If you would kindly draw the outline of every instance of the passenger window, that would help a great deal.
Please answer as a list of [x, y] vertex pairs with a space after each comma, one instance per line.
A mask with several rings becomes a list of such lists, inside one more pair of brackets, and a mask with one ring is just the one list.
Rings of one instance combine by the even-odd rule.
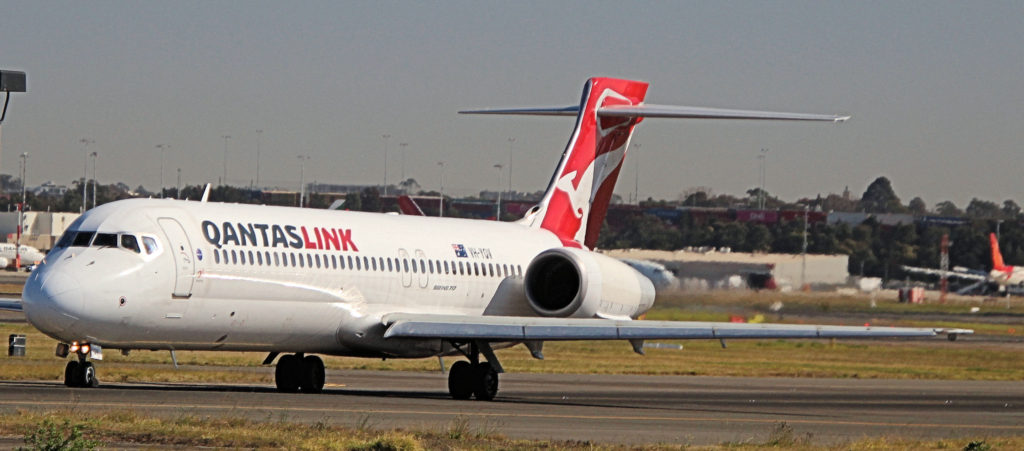
[[371, 258], [372, 267], [373, 271], [376, 271], [377, 269], [377, 263], [376, 259], [373, 259]]
[[404, 269], [403, 272], [409, 272], [409, 268], [408, 261], [407, 259], [403, 259], [402, 261]]
[[87, 247], [91, 242], [95, 232], [83, 232], [81, 231], [76, 233], [75, 237], [72, 243], [72, 246], [81, 247]]
[[245, 251], [239, 251], [240, 257], [240, 262], [243, 266], [244, 265], [246, 264], [246, 255]]
[[220, 253], [215, 250], [214, 249], [213, 254], [215, 259], [215, 263], [218, 264], [220, 263]]
[[120, 237], [120, 241], [121, 247], [125, 249], [130, 250], [136, 253], [142, 253], [138, 243], [137, 239], [134, 235], [126, 234], [122, 234]]
[[434, 268], [433, 261], [429, 261], [428, 264], [428, 269], [431, 274], [435, 273], [434, 272]]
[[393, 266], [393, 262], [391, 258], [389, 258], [391, 257], [387, 258], [388, 271], [391, 272], [395, 271], [394, 270]]
[[256, 253], [258, 265], [262, 266], [263, 264], [263, 257], [262, 253], [258, 252]]
[[238, 263], [237, 254], [235, 250], [231, 250], [231, 258], [232, 264], [236, 264]]
[[222, 255], [222, 259], [224, 263], [224, 264], [228, 264], [229, 262], [228, 250], [223, 250], [221, 251]]

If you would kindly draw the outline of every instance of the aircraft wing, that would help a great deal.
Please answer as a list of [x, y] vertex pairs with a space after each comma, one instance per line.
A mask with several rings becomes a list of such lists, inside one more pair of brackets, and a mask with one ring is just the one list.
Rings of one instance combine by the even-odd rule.
[[972, 334], [974, 330], [966, 329], [810, 325], [748, 323], [623, 320], [496, 316], [478, 316], [395, 313], [383, 316], [382, 321], [387, 328], [384, 338], [423, 338], [466, 339], [492, 341], [561, 340], [637, 340], [660, 339], [741, 339], [800, 338], [874, 338], [897, 337], [929, 337], [941, 334]]
[[20, 299], [10, 298], [0, 298], [0, 310], [16, 311], [18, 312], [22, 311], [22, 304]]
[[937, 269], [916, 267], [907, 266], [903, 266], [902, 269], [910, 273], [928, 275], [941, 277], [944, 275], [949, 278], [954, 278], [979, 281], [985, 281], [989, 279], [988, 275], [983, 273], [962, 271], [960, 270], [945, 271]]

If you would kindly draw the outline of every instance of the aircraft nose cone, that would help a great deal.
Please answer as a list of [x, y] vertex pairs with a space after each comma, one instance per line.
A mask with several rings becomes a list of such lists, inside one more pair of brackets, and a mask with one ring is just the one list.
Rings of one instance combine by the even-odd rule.
[[43, 331], [65, 329], [78, 319], [83, 305], [83, 300], [80, 284], [69, 275], [57, 272], [48, 272], [44, 274], [33, 274], [26, 283], [22, 299], [26, 315], [31, 322]]

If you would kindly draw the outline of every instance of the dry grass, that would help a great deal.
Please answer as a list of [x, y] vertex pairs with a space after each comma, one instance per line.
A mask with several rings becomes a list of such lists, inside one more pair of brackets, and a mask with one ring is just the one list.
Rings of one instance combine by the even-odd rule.
[[563, 450], [617, 450], [640, 449], [669, 450], [752, 450], [775, 449], [816, 450], [962, 450], [971, 442], [980, 442], [994, 449], [1024, 449], [1024, 437], [987, 437], [925, 441], [895, 437], [880, 437], [835, 444], [815, 444], [811, 436], [797, 436], [785, 423], [779, 423], [763, 440], [706, 446], [696, 446], [684, 443], [634, 446], [568, 441], [528, 440], [513, 440], [487, 430], [475, 429], [463, 418], [457, 418], [440, 430], [375, 430], [364, 425], [342, 426], [321, 421], [311, 424], [298, 424], [277, 420], [257, 421], [227, 417], [202, 417], [186, 414], [165, 418], [144, 415], [132, 410], [118, 410], [102, 413], [56, 411], [41, 413], [28, 411], [0, 414], [0, 436], [19, 437], [38, 431], [42, 423], [80, 425], [86, 439], [96, 440], [110, 447], [153, 445], [177, 447], [200, 447], [374, 450], [412, 450], [435, 449], [472, 450], [527, 450], [540, 449]]

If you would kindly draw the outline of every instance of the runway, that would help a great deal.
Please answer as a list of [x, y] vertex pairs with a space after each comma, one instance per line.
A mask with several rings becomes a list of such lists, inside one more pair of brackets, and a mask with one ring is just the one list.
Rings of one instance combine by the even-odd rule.
[[172, 418], [183, 415], [244, 417], [259, 421], [327, 422], [335, 425], [444, 431], [458, 422], [466, 422], [471, 432], [501, 433], [511, 438], [573, 440], [631, 444], [648, 443], [707, 444], [748, 441], [765, 442], [778, 423], [787, 422], [799, 437], [809, 434], [815, 443], [835, 443], [882, 435], [927, 439], [950, 438], [978, 439], [994, 435], [1024, 435], [1024, 384], [1017, 382], [763, 378], [502, 374], [500, 395], [494, 402], [456, 401], [447, 397], [445, 375], [437, 373], [330, 371], [326, 393], [314, 395], [276, 393], [271, 386], [104, 383], [99, 389], [70, 389], [53, 382], [0, 382], [0, 409], [9, 413], [18, 409], [50, 410], [74, 406], [75, 411], [125, 409]]

